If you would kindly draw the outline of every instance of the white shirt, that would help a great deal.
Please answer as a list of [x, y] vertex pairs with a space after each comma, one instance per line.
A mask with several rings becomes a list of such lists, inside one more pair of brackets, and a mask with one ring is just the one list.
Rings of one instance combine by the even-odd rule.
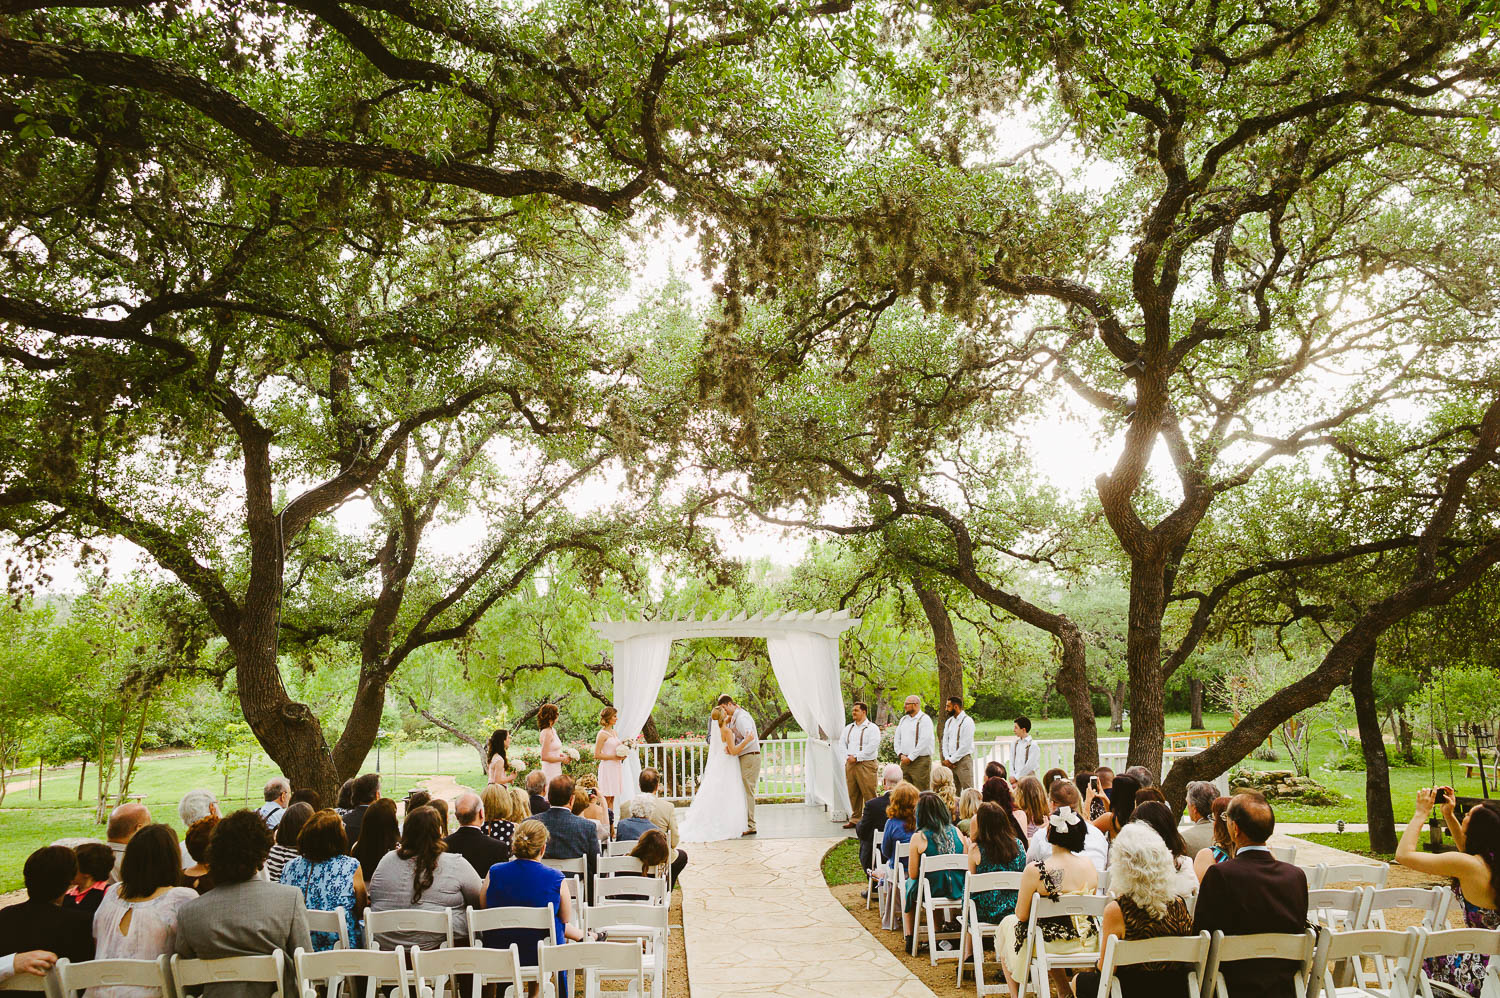
[[842, 751], [846, 757], [853, 756], [856, 762], [865, 762], [877, 760], [881, 734], [879, 728], [867, 718], [864, 722], [851, 722], [844, 730], [841, 740]]
[[1039, 764], [1039, 749], [1030, 734], [1013, 742], [1011, 750], [1011, 762], [1008, 775], [1012, 781], [1018, 781], [1028, 775], [1034, 776], [1038, 774]]
[[730, 726], [735, 743], [743, 740], [748, 736], [750, 740], [740, 754], [740, 758], [760, 752], [760, 746], [757, 729], [754, 720], [745, 709], [737, 707], [730, 722]]
[[[1085, 844], [1082, 851], [1093, 863], [1098, 871], [1103, 872], [1108, 865], [1109, 843], [1107, 836], [1090, 823], [1085, 822], [1086, 828]], [[1047, 841], [1048, 822], [1044, 821], [1041, 827], [1033, 834], [1027, 852], [1027, 862], [1040, 862], [1052, 854], [1053, 845]]]
[[956, 716], [949, 718], [944, 727], [943, 742], [943, 759], [956, 762], [974, 753], [974, 720], [964, 712], [960, 711]]
[[15, 954], [8, 954], [6, 955], [0, 955], [0, 981], [6, 980], [14, 975], [14, 962]]
[[903, 715], [898, 724], [894, 740], [894, 750], [898, 757], [905, 756], [913, 760], [925, 756], [931, 757], [933, 746], [933, 723], [931, 718], [919, 711], [915, 716]]

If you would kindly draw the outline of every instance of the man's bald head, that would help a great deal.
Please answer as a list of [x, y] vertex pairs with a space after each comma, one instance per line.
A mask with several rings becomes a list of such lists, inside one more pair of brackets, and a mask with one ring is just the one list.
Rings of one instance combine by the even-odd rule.
[[900, 765], [896, 763], [890, 763], [885, 766], [883, 774], [883, 781], [884, 789], [891, 790], [900, 783], [903, 777], [901, 770]]
[[1234, 824], [1233, 832], [1237, 846], [1264, 845], [1273, 833], [1275, 825], [1274, 810], [1264, 797], [1257, 793], [1241, 791], [1232, 798], [1225, 812], [1225, 819]]
[[464, 792], [455, 799], [455, 814], [461, 826], [478, 825], [484, 817], [483, 804], [481, 798], [472, 792]]
[[151, 823], [151, 814], [144, 804], [133, 802], [118, 805], [111, 813], [106, 831], [108, 841], [116, 843], [126, 843], [142, 828]]

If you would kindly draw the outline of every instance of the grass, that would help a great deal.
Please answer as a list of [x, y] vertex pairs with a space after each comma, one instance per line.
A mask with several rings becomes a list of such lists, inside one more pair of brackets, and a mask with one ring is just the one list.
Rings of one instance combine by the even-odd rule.
[[859, 843], [857, 839], [844, 839], [826, 853], [822, 861], [822, 870], [825, 880], [830, 887], [852, 884], [862, 884], [868, 882], [859, 857]]
[[1369, 833], [1349, 831], [1347, 832], [1317, 832], [1299, 833], [1293, 837], [1328, 846], [1352, 853], [1389, 862], [1395, 854], [1376, 852], [1371, 849]]

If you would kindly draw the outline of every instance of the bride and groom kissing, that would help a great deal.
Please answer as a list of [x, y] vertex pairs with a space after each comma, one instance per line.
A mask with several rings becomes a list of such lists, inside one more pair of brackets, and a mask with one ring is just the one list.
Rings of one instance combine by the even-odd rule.
[[711, 716], [708, 759], [692, 803], [680, 826], [682, 841], [706, 842], [756, 835], [755, 799], [761, 764], [761, 748], [754, 719], [727, 694], [719, 696]]

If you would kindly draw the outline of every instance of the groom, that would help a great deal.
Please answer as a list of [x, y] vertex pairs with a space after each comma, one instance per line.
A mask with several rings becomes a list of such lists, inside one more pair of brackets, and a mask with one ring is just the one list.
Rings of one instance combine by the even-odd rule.
[[761, 750], [755, 723], [748, 712], [738, 707], [730, 696], [726, 694], [720, 697], [716, 704], [726, 712], [731, 734], [731, 742], [726, 749], [729, 754], [738, 758], [746, 799], [747, 829], [742, 833], [742, 837], [756, 835], [755, 807], [757, 787], [761, 763]]

